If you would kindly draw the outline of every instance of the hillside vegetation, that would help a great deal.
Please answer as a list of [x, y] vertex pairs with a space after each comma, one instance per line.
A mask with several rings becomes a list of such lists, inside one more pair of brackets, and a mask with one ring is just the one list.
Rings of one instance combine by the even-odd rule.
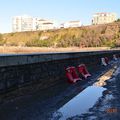
[[54, 48], [61, 47], [78, 47], [82, 48], [87, 47], [119, 47], [120, 45], [120, 22], [114, 22], [116, 23], [107, 24], [103, 25], [89, 26], [84, 27], [84, 26], [77, 28], [73, 28], [63, 29], [48, 31], [42, 31], [24, 32], [14, 33], [4, 34], [0, 34], [0, 45], [3, 46], [19, 46], [38, 47], [56, 47]]

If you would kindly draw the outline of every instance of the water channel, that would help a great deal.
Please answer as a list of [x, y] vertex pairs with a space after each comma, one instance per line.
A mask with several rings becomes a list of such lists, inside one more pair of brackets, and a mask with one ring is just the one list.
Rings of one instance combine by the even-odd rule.
[[108, 93], [107, 88], [103, 87], [108, 84], [105, 82], [108, 80], [110, 80], [114, 73], [117, 67], [116, 65], [113, 69], [111, 69], [100, 77], [101, 78], [98, 78], [97, 82], [96, 82], [91, 86], [90, 86], [85, 89], [80, 93], [68, 102], [65, 104], [59, 109], [52, 114], [51, 120], [65, 120], [69, 118], [71, 118], [75, 116], [83, 114], [88, 112], [90, 108], [92, 108], [97, 101], [101, 98], [106, 91], [107, 91]]

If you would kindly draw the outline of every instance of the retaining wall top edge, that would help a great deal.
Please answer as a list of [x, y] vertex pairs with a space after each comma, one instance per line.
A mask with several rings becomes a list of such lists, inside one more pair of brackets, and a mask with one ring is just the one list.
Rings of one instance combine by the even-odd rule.
[[29, 56], [34, 55], [32, 56], [39, 55], [44, 55], [42, 54], [46, 55], [50, 55], [53, 54], [51, 55], [58, 54], [70, 54], [83, 53], [94, 53], [99, 52], [100, 53], [107, 52], [120, 51], [120, 50], [98, 50], [94, 51], [84, 51], [70, 52], [43, 52], [37, 53], [39, 52], [35, 53], [27, 53], [13, 54], [15, 53], [11, 54], [7, 53], [9, 54], [0, 54], [0, 58], [2, 56], [6, 56], [4, 57], [9, 56]]
[[0, 67], [7, 66], [18, 65], [31, 64], [35, 63], [44, 62], [56, 60], [68, 59], [75, 58], [84, 57], [82, 56], [98, 55], [108, 53], [116, 53], [120, 52], [120, 50], [107, 50], [105, 51], [90, 51], [74, 52], [62, 52], [46, 53], [40, 53], [24, 54], [8, 54], [0, 55]]

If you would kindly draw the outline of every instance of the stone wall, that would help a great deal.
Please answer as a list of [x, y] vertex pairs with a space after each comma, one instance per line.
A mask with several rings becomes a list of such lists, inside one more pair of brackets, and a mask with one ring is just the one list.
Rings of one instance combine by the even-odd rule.
[[20, 88], [24, 86], [28, 86], [34, 84], [39, 84], [41, 88], [42, 89], [59, 84], [64, 84], [64, 82], [66, 82], [65, 72], [65, 68], [69, 66], [76, 66], [82, 63], [85, 63], [89, 70], [94, 72], [95, 68], [97, 69], [101, 64], [100, 58], [106, 56], [110, 58], [108, 59], [112, 59], [112, 55], [115, 54], [119, 54], [120, 51], [96, 51], [94, 52], [81, 52], [61, 53], [49, 53], [35, 54], [31, 54], [11, 55], [1, 55], [0, 58], [0, 93], [4, 93], [10, 91], [8, 90], [12, 90]]

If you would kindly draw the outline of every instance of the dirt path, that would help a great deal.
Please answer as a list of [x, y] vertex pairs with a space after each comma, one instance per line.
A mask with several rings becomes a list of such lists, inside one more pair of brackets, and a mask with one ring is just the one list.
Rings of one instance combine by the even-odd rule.
[[76, 47], [66, 48], [53, 48], [39, 47], [21, 47], [17, 46], [19, 47], [14, 47], [0, 46], [0, 54], [15, 53], [34, 53], [38, 52], [36, 53], [43, 52], [73, 52], [88, 51], [94, 51], [103, 50], [107, 50], [111, 49], [107, 47], [100, 47], [94, 48], [96, 47], [86, 48], [80, 48]]

